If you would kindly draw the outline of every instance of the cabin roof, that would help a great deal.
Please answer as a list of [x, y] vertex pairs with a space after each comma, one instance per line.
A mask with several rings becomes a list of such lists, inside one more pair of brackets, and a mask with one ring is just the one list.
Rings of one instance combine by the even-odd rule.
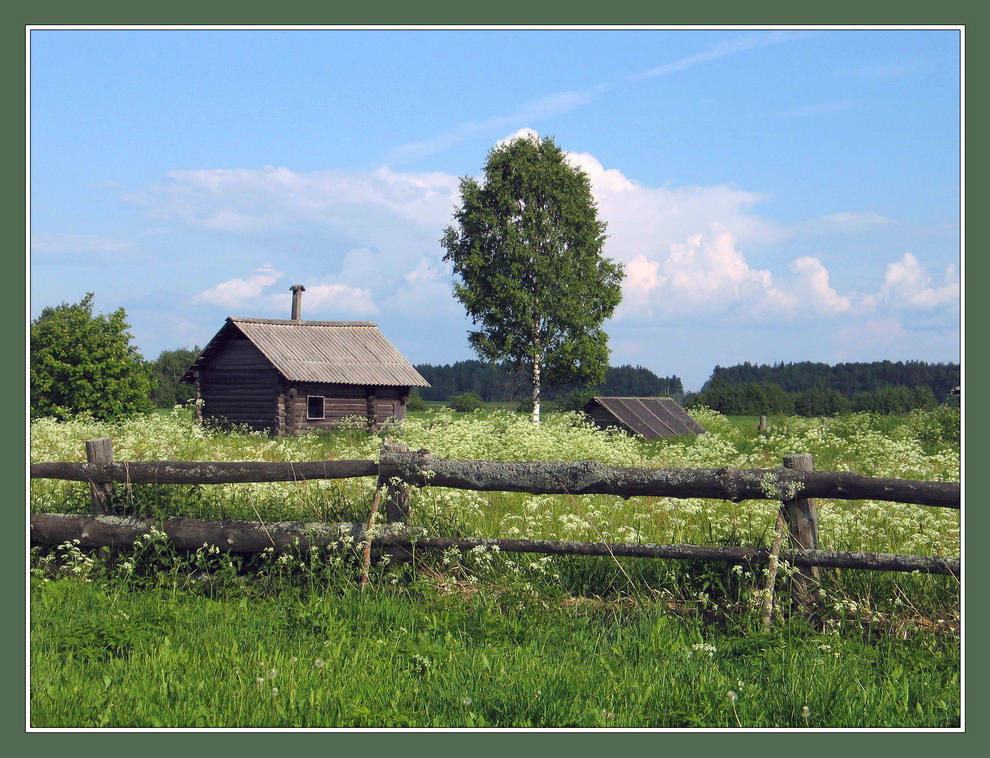
[[599, 406], [614, 420], [614, 424], [631, 433], [641, 435], [647, 439], [657, 439], [666, 437], [704, 434], [707, 430], [685, 412], [671, 397], [592, 397], [583, 408], [587, 414]]
[[228, 340], [245, 336], [288, 381], [364, 385], [426, 387], [431, 386], [384, 336], [371, 321], [313, 321], [228, 317], [224, 325], [205, 348], [183, 377], [183, 381], [192, 381], [192, 373], [205, 365]]

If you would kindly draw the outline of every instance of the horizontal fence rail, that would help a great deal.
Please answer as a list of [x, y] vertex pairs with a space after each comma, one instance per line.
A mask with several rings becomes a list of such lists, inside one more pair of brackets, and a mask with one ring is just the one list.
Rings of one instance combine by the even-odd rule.
[[[369, 531], [362, 523], [316, 523], [282, 522], [270, 524], [234, 521], [205, 521], [186, 518], [150, 519], [52, 514], [31, 514], [31, 540], [34, 545], [56, 546], [78, 538], [82, 547], [128, 548], [156, 529], [164, 534], [178, 550], [195, 550], [207, 545], [230, 553], [255, 554], [272, 547], [276, 552], [297, 551], [304, 552], [314, 548], [340, 547], [342, 542], [357, 546], [368, 541]], [[702, 560], [741, 563], [767, 563], [770, 558], [770, 550], [762, 548], [610, 543], [483, 538], [454, 538], [425, 536], [420, 530], [400, 524], [377, 526], [371, 531], [371, 546], [424, 550], [469, 549], [480, 547], [494, 548], [503, 552], [614, 557], [635, 557]], [[812, 550], [782, 550], [779, 557], [793, 565], [939, 574], [959, 576], [960, 559], [952, 558]]]
[[90, 463], [56, 462], [31, 464], [31, 477], [102, 483], [165, 484], [205, 484], [287, 482], [377, 476], [379, 467], [376, 462], [369, 460], [339, 460], [294, 463], [288, 462], [187, 462], [165, 461], [140, 462]]
[[866, 499], [902, 502], [950, 508], [960, 508], [960, 486], [958, 482], [937, 482], [876, 478], [849, 472], [805, 471], [793, 469], [661, 469], [612, 467], [596, 461], [520, 463], [439, 459], [422, 452], [392, 454], [382, 462], [382, 468], [395, 468], [397, 477], [410, 484], [487, 491], [512, 491], [536, 494], [607, 494], [625, 497], [646, 496], [681, 498], [705, 498], [738, 501], [750, 499], [788, 500], [801, 498]]
[[[161, 530], [178, 550], [195, 550], [207, 545], [232, 553], [258, 553], [270, 548], [280, 551], [363, 544], [366, 558], [372, 546], [400, 551], [493, 548], [507, 552], [769, 563], [769, 594], [778, 558], [797, 567], [792, 580], [799, 602], [815, 601], [820, 567], [960, 575], [960, 558], [824, 551], [818, 549], [817, 498], [885, 501], [961, 509], [961, 483], [876, 478], [850, 472], [814, 471], [810, 454], [785, 455], [782, 469], [668, 469], [612, 467], [596, 461], [519, 463], [444, 459], [388, 441], [381, 448], [379, 459], [300, 462], [114, 462], [111, 440], [103, 438], [86, 442], [88, 463], [56, 462], [31, 464], [30, 477], [89, 482], [94, 515], [31, 514], [31, 544], [53, 546], [78, 539], [83, 547], [127, 548], [155, 528]], [[407, 527], [409, 486], [570, 495], [598, 495], [780, 501], [777, 530], [772, 549], [734, 546], [669, 545], [428, 536], [423, 529]], [[377, 476], [374, 511], [383, 497], [387, 524], [370, 530], [363, 524], [262, 523], [171, 518], [156, 520], [114, 515], [114, 484], [210, 484], [325, 480]], [[781, 549], [781, 532], [787, 532], [790, 549]]]
[[725, 500], [821, 498], [888, 501], [960, 509], [960, 483], [907, 480], [870, 477], [851, 472], [807, 471], [792, 469], [660, 469], [612, 467], [596, 461], [519, 463], [443, 459], [421, 452], [393, 452], [383, 456], [380, 464], [370, 460], [348, 460], [293, 463], [251, 462], [175, 462], [171, 461], [92, 463], [57, 462], [31, 464], [30, 477], [103, 483], [164, 484], [207, 484], [320, 480], [377, 476], [400, 479], [407, 484], [484, 491], [508, 491], [540, 494], [607, 495], [721, 499]]

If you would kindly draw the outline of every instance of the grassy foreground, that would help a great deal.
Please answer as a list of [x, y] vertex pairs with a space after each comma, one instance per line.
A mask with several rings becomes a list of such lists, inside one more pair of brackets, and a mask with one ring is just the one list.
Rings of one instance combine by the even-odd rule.
[[[759, 566], [693, 562], [512, 555], [483, 550], [425, 554], [412, 565], [377, 564], [366, 592], [357, 590], [356, 545], [341, 545], [341, 551], [238, 559], [207, 549], [179, 555], [156, 535], [119, 555], [85, 553], [73, 545], [33, 553], [31, 589], [31, 721], [35, 727], [799, 727], [955, 727], [960, 722], [958, 581], [947, 577], [826, 570], [814, 627], [789, 609], [786, 565], [775, 588], [782, 610], [767, 630], [761, 622], [765, 571]], [[702, 411], [698, 416], [712, 433], [701, 438], [650, 443], [591, 430], [575, 416], [550, 417], [538, 431], [514, 413], [428, 413], [386, 434], [444, 457], [515, 460], [596, 459], [617, 465], [765, 467], [791, 452], [812, 452], [817, 468], [926, 479], [958, 479], [958, 418], [943, 410], [895, 420], [861, 415], [829, 420], [777, 419], [764, 439], [751, 426]], [[539, 496], [426, 489], [413, 492], [411, 521], [437, 534], [766, 546], [771, 538], [775, 504], [639, 498]], [[118, 460], [304, 460], [376, 457], [382, 438], [354, 431], [289, 440], [205, 431], [177, 415], [116, 424], [35, 422], [32, 460], [79, 460], [86, 437], [111, 436]], [[367, 518], [372, 480], [302, 484], [134, 488], [121, 493], [144, 515], [210, 518], [351, 520]], [[821, 539], [825, 548], [958, 555], [959, 512], [897, 504], [821, 501]], [[36, 480], [32, 485], [32, 511], [86, 512], [89, 495], [81, 485]]]
[[677, 619], [660, 606], [582, 602], [544, 607], [508, 608], [494, 596], [444, 597], [425, 587], [394, 590], [213, 599], [189, 592], [148, 591], [117, 594], [105, 587], [60, 581], [34, 589], [32, 721], [35, 726], [117, 727], [472, 727], [949, 727], [958, 725], [958, 641], [947, 635], [920, 635], [901, 641], [887, 634], [869, 642], [850, 635], [819, 635], [795, 621], [762, 629], [707, 629], [702, 623]]

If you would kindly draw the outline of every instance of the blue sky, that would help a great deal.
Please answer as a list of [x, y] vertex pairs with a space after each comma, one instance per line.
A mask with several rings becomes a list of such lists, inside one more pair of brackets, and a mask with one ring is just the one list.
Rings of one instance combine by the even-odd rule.
[[438, 242], [458, 200], [458, 177], [480, 176], [487, 152], [500, 139], [531, 132], [552, 137], [588, 175], [609, 236], [604, 252], [626, 266], [623, 303], [607, 324], [613, 363], [642, 365], [697, 390], [716, 366], [751, 361], [959, 360], [960, 224], [960, 38], [957, 30], [136, 30], [34, 30], [31, 34], [31, 312], [94, 292], [97, 311], [126, 308], [136, 345], [150, 359], [164, 349], [206, 344], [228, 315], [288, 318], [290, 284], [305, 284], [303, 318], [373, 320], [412, 363], [446, 363], [473, 357], [465, 336], [471, 325], [451, 293], [451, 273]]

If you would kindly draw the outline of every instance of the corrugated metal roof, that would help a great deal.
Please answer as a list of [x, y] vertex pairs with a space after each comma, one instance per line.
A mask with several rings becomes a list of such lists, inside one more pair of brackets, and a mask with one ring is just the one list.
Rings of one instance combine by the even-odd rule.
[[583, 407], [586, 413], [590, 411], [597, 405], [604, 409], [610, 417], [614, 419], [614, 425], [622, 428], [631, 433], [641, 435], [647, 439], [657, 439], [666, 437], [705, 434], [706, 430], [686, 413], [671, 397], [594, 397]]
[[204, 358], [213, 353], [229, 337], [232, 326], [253, 343], [285, 378], [291, 381], [388, 386], [409, 386], [426, 387], [431, 386], [381, 333], [373, 322], [359, 321], [306, 321], [229, 317], [225, 325], [205, 349], [190, 371], [196, 368]]

